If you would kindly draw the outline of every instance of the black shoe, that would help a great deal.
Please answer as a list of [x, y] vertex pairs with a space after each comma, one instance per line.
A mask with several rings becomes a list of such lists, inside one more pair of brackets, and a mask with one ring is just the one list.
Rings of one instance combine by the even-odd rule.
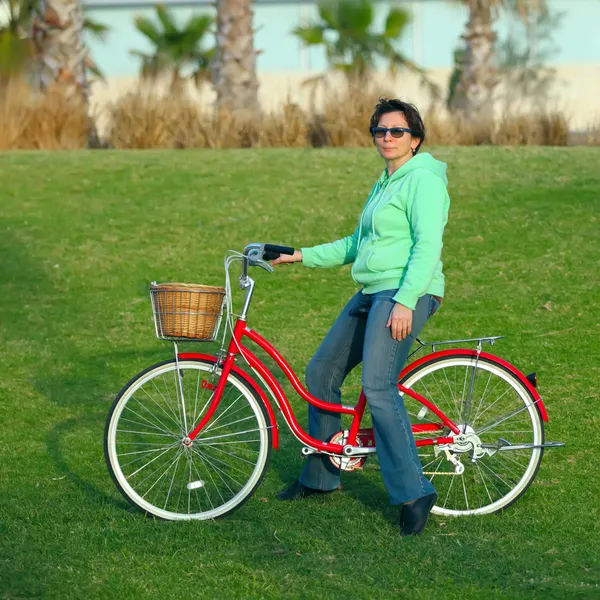
[[420, 534], [425, 527], [431, 510], [435, 504], [438, 495], [434, 493], [418, 499], [412, 503], [403, 505], [400, 522], [401, 528], [401, 535], [404, 536], [416, 535]]
[[342, 489], [341, 485], [337, 488], [333, 490], [320, 490], [307, 487], [302, 484], [297, 480], [296, 480], [286, 489], [278, 493], [276, 497], [280, 500], [295, 500], [308, 497], [312, 495], [323, 494], [328, 494], [340, 489]]

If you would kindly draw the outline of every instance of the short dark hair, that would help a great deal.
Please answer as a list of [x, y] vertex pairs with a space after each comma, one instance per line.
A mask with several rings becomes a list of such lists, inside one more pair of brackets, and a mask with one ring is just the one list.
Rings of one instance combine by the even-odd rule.
[[412, 132], [413, 137], [419, 138], [420, 142], [414, 151], [414, 155], [418, 152], [425, 138], [426, 130], [422, 118], [418, 110], [413, 104], [396, 99], [384, 98], [380, 98], [370, 119], [369, 132], [373, 127], [377, 127], [380, 119], [382, 115], [391, 112], [402, 112]]

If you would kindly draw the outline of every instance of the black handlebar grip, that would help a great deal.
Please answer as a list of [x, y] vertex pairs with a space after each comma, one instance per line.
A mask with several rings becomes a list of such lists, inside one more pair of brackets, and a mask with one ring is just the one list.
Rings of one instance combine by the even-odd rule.
[[[271, 258], [267, 258], [267, 254], [277, 254], [294, 255], [295, 249], [291, 247], [281, 246], [269, 244], [265, 244], [264, 247], [265, 254], [264, 257], [267, 260], [274, 260]], [[277, 256], [273, 258], [276, 258], [279, 256]]]

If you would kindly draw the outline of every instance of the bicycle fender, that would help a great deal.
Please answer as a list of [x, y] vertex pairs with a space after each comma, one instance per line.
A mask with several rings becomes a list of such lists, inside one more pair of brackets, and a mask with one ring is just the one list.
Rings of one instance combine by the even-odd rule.
[[[261, 399], [267, 411], [271, 425], [272, 439], [272, 447], [278, 449], [279, 442], [278, 433], [278, 427], [275, 414], [269, 401], [263, 390], [249, 374], [235, 365], [232, 365], [232, 370], [244, 380], [248, 385], [254, 389]], [[199, 359], [214, 363], [218, 362], [216, 356], [197, 353], [182, 353], [178, 355], [178, 359], [182, 360], [191, 359]]]
[[[481, 352], [479, 356], [496, 363], [503, 367], [517, 377], [528, 391], [532, 397], [543, 421], [548, 422], [548, 417], [546, 409], [542, 400], [536, 389], [521, 371], [513, 365], [502, 359], [489, 353]], [[457, 349], [453, 350], [446, 350], [440, 351], [427, 355], [412, 363], [406, 366], [401, 373], [399, 379], [401, 381], [413, 370], [428, 361], [452, 355], [473, 356], [477, 356], [477, 351], [468, 349]]]

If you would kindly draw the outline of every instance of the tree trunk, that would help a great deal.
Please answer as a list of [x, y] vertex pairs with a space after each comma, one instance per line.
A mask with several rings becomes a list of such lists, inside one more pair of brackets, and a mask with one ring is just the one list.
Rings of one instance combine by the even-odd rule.
[[216, 0], [217, 10], [216, 54], [212, 66], [212, 78], [217, 94], [217, 107], [225, 109], [233, 113], [248, 112], [252, 114], [257, 114], [261, 111], [258, 99], [258, 82], [256, 72], [256, 53], [254, 49], [253, 38], [252, 10], [249, 0]]
[[493, 61], [496, 36], [492, 28], [492, 13], [488, 0], [468, 0], [469, 18], [463, 38], [466, 42], [466, 50], [463, 63], [459, 67], [460, 77], [450, 103], [450, 109], [461, 113], [470, 119], [488, 119], [493, 117], [492, 93], [497, 82]]
[[[32, 21], [32, 37], [34, 48], [34, 76], [36, 86], [43, 92], [53, 87], [59, 86], [70, 94], [80, 96], [84, 107], [89, 116], [89, 90], [87, 74], [87, 67], [91, 64], [84, 38], [84, 19], [83, 10], [80, 0], [39, 0]], [[96, 147], [99, 142], [95, 126], [90, 118], [89, 137], [89, 146]]]
[[86, 71], [86, 63], [88, 55], [83, 36], [83, 27], [84, 19], [82, 7], [79, 0], [40, 0], [33, 21], [33, 29], [32, 36], [36, 52], [37, 74], [40, 89], [45, 90], [56, 84], [68, 86], [81, 95], [87, 100], [88, 92], [88, 85]]

